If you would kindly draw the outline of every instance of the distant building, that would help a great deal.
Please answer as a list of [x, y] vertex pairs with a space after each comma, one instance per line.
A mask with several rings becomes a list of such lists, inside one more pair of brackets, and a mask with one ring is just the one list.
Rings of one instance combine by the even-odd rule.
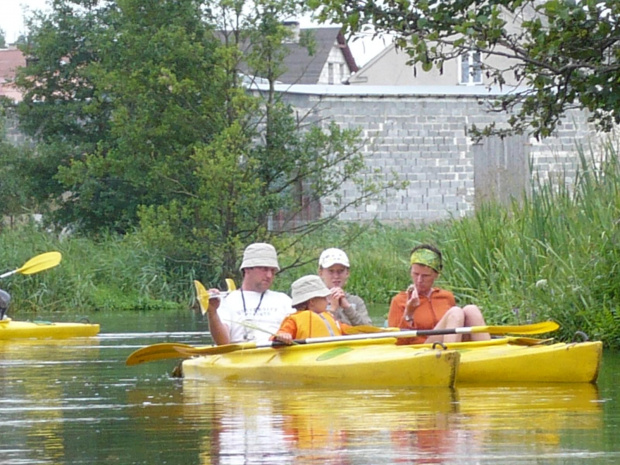
[[[507, 87], [514, 87], [521, 84], [515, 80], [512, 68], [516, 62], [512, 59], [497, 55], [488, 55], [474, 49], [462, 54], [455, 58], [445, 61], [441, 70], [434, 67], [429, 71], [423, 71], [420, 64], [415, 65], [409, 64], [411, 58], [406, 51], [398, 48], [392, 43], [356, 72], [350, 76], [346, 83], [352, 85], [375, 86], [489, 86], [496, 85], [485, 70], [501, 70]], [[505, 10], [504, 15], [507, 21], [506, 28], [511, 34], [517, 36], [524, 18], [530, 18], [535, 13], [529, 7], [517, 14]], [[497, 50], [501, 50], [502, 46], [497, 46]]]
[[[315, 28], [301, 29], [298, 22], [288, 22], [284, 24], [292, 29], [292, 38], [282, 45], [289, 51], [283, 60], [284, 73], [277, 77], [277, 82], [281, 84], [312, 85], [339, 85], [345, 83], [351, 74], [358, 71], [358, 67], [344, 36], [339, 27]], [[265, 76], [257, 76], [243, 62], [240, 67], [248, 79], [260, 83]], [[300, 44], [300, 37], [311, 36], [313, 41], [312, 54], [305, 45]], [[241, 44], [242, 51], [250, 50], [251, 44]]]
[[0, 49], [0, 96], [5, 96], [16, 102], [20, 102], [22, 99], [22, 92], [15, 86], [14, 81], [18, 67], [26, 66], [26, 59], [23, 53], [13, 45], [6, 49]]

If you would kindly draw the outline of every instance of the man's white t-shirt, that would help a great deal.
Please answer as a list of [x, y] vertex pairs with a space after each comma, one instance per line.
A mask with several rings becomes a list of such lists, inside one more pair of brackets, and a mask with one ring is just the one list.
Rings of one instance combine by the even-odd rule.
[[295, 311], [292, 307], [292, 302], [290, 297], [284, 293], [268, 290], [263, 293], [248, 291], [236, 290], [228, 295], [223, 301], [218, 309], [218, 314], [222, 322], [230, 328], [229, 334], [231, 343], [250, 341], [254, 341], [258, 344], [267, 343], [272, 335], [276, 333], [285, 317]]

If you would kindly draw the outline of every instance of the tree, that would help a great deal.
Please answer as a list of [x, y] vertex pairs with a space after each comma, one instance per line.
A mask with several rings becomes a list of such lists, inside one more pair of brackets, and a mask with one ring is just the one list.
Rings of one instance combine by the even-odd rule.
[[[28, 58], [28, 65], [18, 70], [16, 81], [23, 91], [23, 100], [17, 107], [21, 131], [38, 143], [37, 154], [22, 166], [24, 177], [33, 180], [31, 193], [38, 202], [47, 220], [61, 226], [73, 223], [83, 210], [77, 202], [68, 202], [65, 196], [69, 186], [63, 184], [57, 175], [61, 169], [85, 158], [87, 154], [93, 153], [110, 132], [111, 101], [100, 92], [91, 70], [93, 65], [100, 61], [100, 47], [109, 10], [96, 8], [89, 2], [58, 1], [53, 4], [49, 14], [37, 13], [28, 20], [29, 34], [27, 40], [18, 46]], [[94, 222], [97, 210], [93, 205], [93, 210], [84, 216], [85, 223]]]
[[11, 101], [5, 97], [0, 97], [0, 200], [0, 231], [4, 225], [4, 217], [11, 217], [21, 213], [25, 213], [23, 209], [27, 203], [27, 199], [26, 190], [19, 175], [16, 172], [16, 165], [19, 160], [20, 151], [7, 141], [7, 126], [8, 114], [13, 106]]
[[[507, 69], [483, 69], [495, 84], [504, 85], [506, 73], [511, 73], [516, 81], [528, 89], [495, 101], [494, 110], [509, 112], [511, 130], [519, 133], [529, 132], [538, 137], [549, 137], [567, 111], [576, 108], [589, 109], [590, 120], [606, 132], [620, 121], [620, 103], [616, 90], [620, 77], [620, 3], [614, 0], [460, 0], [456, 1], [398, 0], [309, 0], [310, 7], [316, 9], [321, 19], [345, 24], [349, 32], [354, 33], [370, 27], [377, 33], [388, 32], [394, 34], [397, 46], [405, 50], [411, 57], [411, 64], [427, 70], [434, 66], [441, 69], [444, 63], [472, 50], [481, 52], [485, 56], [501, 56], [514, 63]], [[521, 26], [513, 30], [507, 21], [516, 19]], [[490, 126], [483, 133], [502, 132]]]
[[[360, 175], [365, 167], [358, 130], [341, 130], [333, 123], [325, 129], [296, 116], [292, 107], [281, 100], [274, 90], [274, 83], [282, 72], [283, 42], [292, 32], [282, 24], [282, 19], [291, 13], [292, 3], [253, 2], [254, 10], [246, 14], [241, 7], [242, 1], [229, 8], [222, 3], [222, 9], [212, 17], [223, 39], [219, 61], [230, 87], [224, 90], [226, 104], [221, 112], [227, 117], [226, 127], [209, 143], [196, 148], [193, 159], [196, 163], [197, 190], [183, 200], [164, 205], [144, 207], [141, 211], [141, 229], [151, 243], [157, 243], [169, 250], [182, 247], [197, 258], [208, 244], [211, 280], [221, 275], [233, 276], [238, 273], [239, 254], [245, 245], [255, 240], [272, 242], [279, 251], [294, 249], [292, 267], [314, 258], [301, 246], [303, 236], [329, 225], [345, 209], [376, 197], [391, 188], [400, 186], [397, 176], [390, 182], [375, 181], [372, 174]], [[353, 181], [359, 188], [359, 197], [349, 204], [340, 204], [333, 214], [300, 223], [294, 221], [305, 207], [305, 203], [328, 197], [337, 199], [340, 188], [345, 181]], [[242, 62], [247, 78], [261, 77], [269, 82], [268, 91], [253, 96], [240, 86]], [[283, 231], [270, 226], [270, 219], [281, 213], [284, 217]], [[241, 49], [249, 42], [252, 46], [242, 54]]]
[[[98, 1], [86, 0], [57, 0], [48, 16], [39, 16], [31, 25], [32, 34], [25, 49], [34, 64], [21, 72], [20, 83], [27, 90], [21, 109], [21, 125], [42, 144], [38, 154], [47, 169], [45, 179], [32, 174], [53, 201], [56, 221], [92, 234], [112, 229], [123, 234], [134, 231], [165, 254], [171, 267], [199, 272], [211, 281], [236, 271], [239, 253], [250, 241], [263, 240], [274, 242], [280, 250], [298, 241], [300, 236], [328, 224], [336, 215], [304, 223], [294, 231], [298, 234], [285, 236], [270, 226], [270, 219], [279, 214], [291, 219], [303, 206], [303, 199], [336, 198], [342, 181], [352, 181], [360, 187], [356, 205], [381, 193], [398, 182], [374, 182], [372, 173], [362, 175], [364, 164], [357, 132], [330, 125], [325, 129], [298, 116], [272, 89], [282, 67], [283, 40], [289, 33], [280, 20], [302, 10], [291, 0], [256, 2], [212, 2], [161, 0], [146, 3], [141, 0]], [[246, 78], [260, 76], [271, 82], [270, 92], [256, 94], [243, 86], [242, 62]], [[251, 42], [252, 49], [244, 54], [240, 44]], [[295, 258], [303, 257], [303, 250], [296, 248]], [[232, 24], [229, 36], [220, 33]], [[339, 205], [341, 211], [350, 205]]]
[[6, 43], [6, 39], [4, 30], [1, 27], [0, 29], [0, 48], [6, 48], [7, 44]]

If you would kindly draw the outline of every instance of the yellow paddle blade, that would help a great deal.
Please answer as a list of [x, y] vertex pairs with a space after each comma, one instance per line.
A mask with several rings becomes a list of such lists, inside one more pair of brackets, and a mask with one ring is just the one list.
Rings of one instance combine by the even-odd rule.
[[17, 270], [18, 273], [27, 275], [39, 272], [56, 266], [61, 262], [62, 256], [60, 252], [50, 252], [41, 254], [27, 261], [22, 267]]
[[227, 290], [229, 293], [236, 290], [237, 289], [235, 284], [234, 280], [230, 278], [226, 278]]
[[523, 335], [538, 334], [556, 331], [559, 327], [558, 323], [551, 321], [543, 322], [525, 325], [488, 326], [470, 327], [472, 333], [482, 333], [487, 332], [494, 335], [515, 334]]
[[189, 357], [199, 355], [218, 355], [241, 350], [257, 348], [256, 342], [248, 342], [246, 343], [238, 343], [207, 347], [176, 346], [174, 349], [184, 356]]
[[16, 273], [27, 275], [33, 274], [56, 266], [60, 263], [62, 256], [60, 252], [48, 252], [36, 256], [27, 261], [23, 266], [15, 270], [0, 275], [0, 279]]
[[207, 312], [209, 304], [209, 293], [202, 283], [198, 280], [194, 280], [194, 284], [197, 296], [198, 301], [202, 315], [205, 315]]
[[196, 348], [189, 345], [177, 343], [160, 343], [144, 347], [137, 350], [130, 354], [126, 360], [126, 365], [130, 366], [152, 361], [183, 357], [180, 352], [177, 351], [176, 348]]

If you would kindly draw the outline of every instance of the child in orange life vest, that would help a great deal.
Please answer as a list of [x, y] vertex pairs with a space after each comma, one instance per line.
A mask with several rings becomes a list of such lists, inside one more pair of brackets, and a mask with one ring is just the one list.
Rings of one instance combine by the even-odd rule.
[[298, 311], [285, 318], [273, 339], [280, 341], [286, 344], [292, 344], [294, 339], [303, 339], [313, 337], [341, 336], [351, 326], [337, 322], [327, 310], [328, 302], [327, 297], [331, 293], [319, 276], [315, 275], [307, 275], [295, 281], [291, 286], [292, 300], [292, 306]]

